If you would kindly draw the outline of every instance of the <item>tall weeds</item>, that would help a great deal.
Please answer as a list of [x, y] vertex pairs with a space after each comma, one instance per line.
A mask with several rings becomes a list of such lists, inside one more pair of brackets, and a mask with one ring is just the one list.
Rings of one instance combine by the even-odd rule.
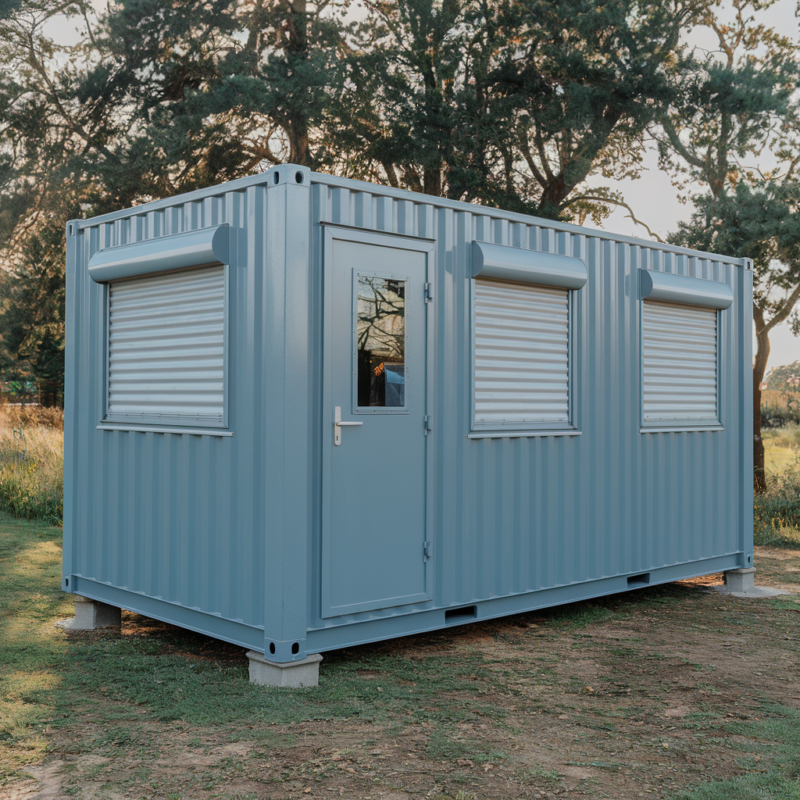
[[63, 513], [63, 412], [52, 409], [23, 409], [5, 406], [0, 408], [0, 508], [18, 517], [44, 520], [61, 525]]
[[776, 476], [770, 476], [766, 493], [755, 496], [755, 508], [754, 541], [756, 545], [775, 547], [800, 548], [800, 467]]

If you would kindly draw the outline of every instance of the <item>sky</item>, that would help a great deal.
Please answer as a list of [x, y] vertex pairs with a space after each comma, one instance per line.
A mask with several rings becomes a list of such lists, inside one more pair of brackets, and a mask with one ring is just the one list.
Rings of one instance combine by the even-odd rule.
[[[667, 233], [676, 230], [678, 221], [688, 219], [691, 212], [691, 206], [681, 204], [667, 174], [659, 170], [655, 150], [651, 148], [646, 155], [644, 163], [645, 168], [638, 180], [615, 181], [597, 180], [592, 185], [608, 185], [622, 193], [626, 202], [633, 208], [638, 219], [647, 224], [653, 232], [664, 238]], [[768, 367], [774, 367], [800, 360], [800, 337], [793, 336], [787, 322], [775, 328], [770, 336], [771, 350]], [[798, 19], [795, 15], [797, 0], [780, 0], [774, 6], [758, 13], [757, 19], [761, 23], [798, 38]], [[633, 223], [625, 209], [618, 208], [599, 226], [587, 220], [584, 224], [588, 227], [597, 228], [647, 239], [647, 230]], [[688, 41], [694, 45], [709, 50], [714, 49], [715, 39], [713, 33], [706, 36], [696, 35]], [[722, 6], [730, 8], [730, 3], [723, 1]]]

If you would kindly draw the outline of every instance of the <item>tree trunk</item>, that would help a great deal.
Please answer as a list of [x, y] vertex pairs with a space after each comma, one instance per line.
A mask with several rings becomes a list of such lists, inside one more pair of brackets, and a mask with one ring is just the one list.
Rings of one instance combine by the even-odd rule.
[[[298, 62], [308, 59], [308, 25], [306, 0], [285, 0], [284, 5], [286, 16], [285, 30], [288, 35], [285, 50], [293, 70]], [[297, 112], [291, 115], [287, 131], [290, 149], [289, 159], [293, 163], [306, 166], [309, 160], [309, 121], [302, 103]], [[307, 90], [302, 89], [303, 94], [307, 94]]]
[[754, 489], [755, 493], [760, 494], [766, 492], [765, 454], [761, 433], [761, 387], [765, 374], [770, 352], [769, 331], [764, 324], [763, 313], [754, 305], [754, 316], [756, 324], [756, 333], [757, 347], [753, 369], [753, 425]]

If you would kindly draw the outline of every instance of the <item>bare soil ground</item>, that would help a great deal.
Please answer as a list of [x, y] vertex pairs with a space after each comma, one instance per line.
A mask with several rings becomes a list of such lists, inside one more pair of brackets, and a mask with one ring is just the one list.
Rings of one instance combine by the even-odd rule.
[[[47, 757], [18, 769], [0, 792], [0, 798], [276, 798], [337, 797], [390, 800], [413, 798], [591, 798], [750, 797], [733, 791], [710, 792], [720, 781], [767, 780], [780, 766], [782, 724], [800, 721], [800, 595], [773, 599], [738, 599], [708, 590], [721, 576], [646, 589], [613, 598], [326, 654], [318, 690], [267, 690], [246, 686], [245, 651], [125, 613], [122, 633], [71, 634], [65, 641], [66, 653], [78, 670], [68, 702], [62, 699], [40, 729], [47, 743]], [[209, 697], [181, 697], [175, 688], [173, 715], [165, 687], [172, 679], [169, 671], [153, 672], [152, 689], [132, 695], [119, 662], [126, 654], [149, 682], [153, 657], [175, 664], [175, 680], [193, 670], [212, 675], [203, 686]], [[758, 583], [800, 590], [800, 551], [757, 551]], [[268, 696], [273, 706], [252, 713], [224, 711], [225, 693], [234, 690], [252, 698]], [[777, 791], [752, 797], [797, 797]], [[99, 655], [116, 663], [96, 668]], [[210, 709], [207, 721], [199, 710], [205, 701]]]

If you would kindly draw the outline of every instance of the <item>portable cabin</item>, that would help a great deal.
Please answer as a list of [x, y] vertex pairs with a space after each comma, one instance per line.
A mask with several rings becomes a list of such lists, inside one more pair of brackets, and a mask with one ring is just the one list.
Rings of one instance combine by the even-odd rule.
[[64, 591], [242, 645], [280, 665], [333, 649], [551, 606], [709, 573], [752, 568], [751, 262], [342, 178], [285, 165], [219, 186], [68, 224]]

